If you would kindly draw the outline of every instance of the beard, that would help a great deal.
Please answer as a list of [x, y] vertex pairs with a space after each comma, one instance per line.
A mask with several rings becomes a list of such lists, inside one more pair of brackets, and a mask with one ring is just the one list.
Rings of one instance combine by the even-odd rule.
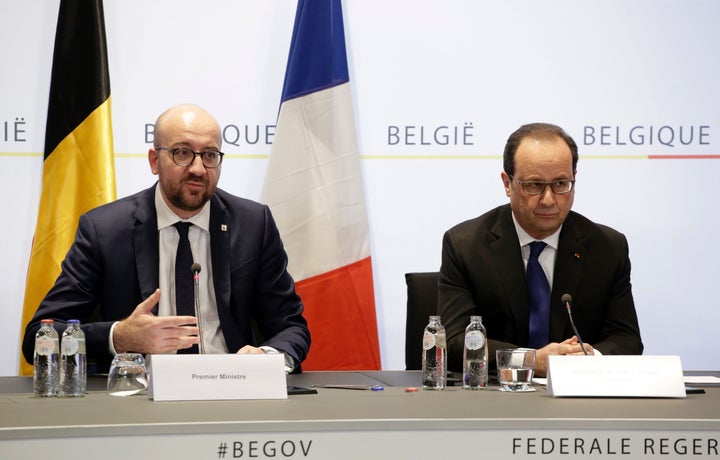
[[[214, 193], [216, 186], [211, 184], [205, 179], [191, 176], [182, 180], [176, 187], [172, 188], [168, 186], [163, 187], [167, 198], [173, 206], [183, 211], [192, 212], [200, 210], [210, 199]], [[201, 191], [189, 191], [182, 186], [188, 181], [203, 182], [206, 187]]]

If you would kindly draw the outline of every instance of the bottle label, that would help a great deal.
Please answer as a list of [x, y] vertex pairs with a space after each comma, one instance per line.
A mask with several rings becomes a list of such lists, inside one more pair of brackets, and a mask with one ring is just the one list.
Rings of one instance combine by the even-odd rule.
[[483, 347], [485, 343], [485, 336], [479, 331], [469, 331], [465, 336], [465, 347], [469, 350], [477, 350]]
[[428, 331], [425, 331], [423, 335], [423, 349], [425, 350], [429, 350], [433, 348], [436, 344], [436, 340], [434, 334]]
[[37, 338], [35, 345], [35, 350], [38, 355], [47, 356], [52, 355], [50, 354], [56, 353], [55, 346], [55, 341], [51, 338], [44, 337], [46, 338]]
[[73, 355], [77, 353], [79, 346], [78, 342], [75, 338], [71, 337], [64, 337], [61, 344], [61, 353], [64, 355]]

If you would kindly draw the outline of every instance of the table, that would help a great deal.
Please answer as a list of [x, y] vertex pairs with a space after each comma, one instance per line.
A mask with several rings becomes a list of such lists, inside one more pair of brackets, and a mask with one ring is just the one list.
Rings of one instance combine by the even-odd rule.
[[604, 398], [551, 398], [542, 386], [532, 393], [512, 394], [499, 391], [497, 387], [471, 392], [455, 386], [442, 391], [406, 392], [406, 386], [420, 386], [420, 373], [411, 371], [378, 371], [370, 372], [311, 372], [288, 376], [288, 385], [308, 387], [319, 384], [383, 385], [384, 391], [371, 391], [319, 388], [317, 394], [291, 395], [287, 400], [155, 402], [142, 395], [122, 398], [105, 395], [103, 378], [90, 378], [85, 398], [33, 398], [31, 377], [0, 377], [0, 459], [40, 458], [77, 459], [97, 456], [106, 459], [148, 458], [197, 459], [263, 458], [364, 459], [454, 457], [464, 453], [473, 457], [526, 459], [586, 458], [720, 458], [720, 387], [707, 387], [704, 394], [692, 394], [684, 399]]

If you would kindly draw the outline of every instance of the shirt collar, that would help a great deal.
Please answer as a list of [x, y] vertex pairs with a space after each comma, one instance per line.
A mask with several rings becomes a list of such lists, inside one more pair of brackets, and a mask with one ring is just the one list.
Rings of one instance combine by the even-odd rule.
[[171, 226], [177, 222], [180, 221], [190, 222], [206, 231], [209, 231], [210, 205], [210, 200], [203, 207], [200, 212], [187, 219], [183, 219], [175, 214], [167, 205], [163, 199], [160, 190], [160, 185], [158, 184], [155, 191], [155, 205], [157, 213], [158, 226], [158, 230]]
[[537, 240], [528, 234], [520, 225], [516, 219], [514, 213], [511, 213], [513, 221], [518, 237], [521, 247], [523, 247], [534, 241], [543, 241], [549, 246], [556, 250], [557, 250], [559, 242], [559, 236], [562, 228], [562, 224], [558, 229], [558, 230], [551, 235], [541, 240]]

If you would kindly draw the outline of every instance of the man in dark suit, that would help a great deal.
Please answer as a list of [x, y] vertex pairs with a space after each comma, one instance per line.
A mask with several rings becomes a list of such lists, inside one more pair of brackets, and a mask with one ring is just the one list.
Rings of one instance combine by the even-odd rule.
[[[500, 175], [510, 203], [455, 226], [444, 234], [441, 273], [439, 284], [439, 313], [446, 328], [450, 370], [462, 369], [464, 331], [471, 315], [480, 315], [487, 330], [490, 366], [494, 368], [495, 352], [498, 348], [533, 347], [537, 349], [536, 376], [546, 376], [548, 355], [584, 354], [573, 332], [567, 312], [561, 299], [564, 294], [571, 294], [573, 318], [588, 354], [641, 354], [643, 349], [631, 290], [628, 245], [624, 235], [606, 226], [594, 223], [571, 210], [578, 157], [576, 142], [560, 128], [551, 124], [537, 123], [523, 126], [509, 137], [504, 152], [504, 170]], [[548, 309], [539, 316], [545, 325], [538, 341], [536, 324], [530, 305], [526, 273], [530, 252], [529, 243], [542, 240], [539, 262], [550, 288]]]
[[310, 335], [303, 314], [303, 304], [295, 292], [293, 280], [286, 270], [287, 258], [276, 226], [268, 207], [217, 189], [223, 155], [220, 151], [222, 140], [219, 124], [209, 113], [196, 105], [184, 104], [167, 109], [156, 121], [154, 144], [148, 153], [151, 170], [159, 179], [157, 184], [149, 189], [92, 210], [81, 217], [74, 242], [62, 264], [62, 272], [26, 328], [23, 344], [24, 359], [33, 362], [34, 337], [42, 319], [53, 318], [61, 331], [68, 319], [80, 319], [86, 338], [88, 359], [97, 362], [97, 372], [106, 370], [113, 354], [123, 352], [170, 353], [195, 347], [200, 343], [198, 320], [193, 314], [178, 314], [176, 310], [175, 263], [180, 233], [174, 226], [176, 222], [189, 222], [188, 238], [194, 262], [200, 263], [199, 292], [203, 347], [206, 353], [284, 353], [288, 370], [297, 370], [309, 351]]

